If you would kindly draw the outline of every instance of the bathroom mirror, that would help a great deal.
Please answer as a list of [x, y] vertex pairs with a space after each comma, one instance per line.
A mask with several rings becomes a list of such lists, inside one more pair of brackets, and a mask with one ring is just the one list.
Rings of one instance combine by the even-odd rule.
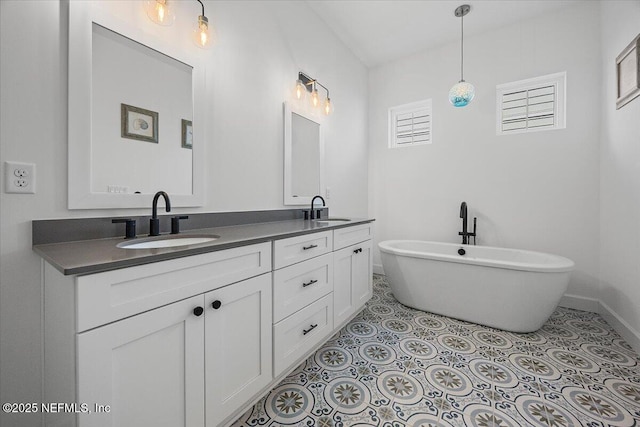
[[69, 143], [69, 194], [68, 205], [70, 209], [121, 208], [149, 207], [155, 192], [162, 190], [168, 193], [174, 206], [203, 206], [203, 171], [204, 127], [203, 123], [204, 69], [189, 51], [175, 46], [117, 18], [97, 2], [69, 2], [69, 114], [68, 121]]
[[284, 205], [303, 205], [310, 204], [314, 195], [324, 195], [324, 143], [322, 125], [289, 104], [285, 102], [284, 107]]

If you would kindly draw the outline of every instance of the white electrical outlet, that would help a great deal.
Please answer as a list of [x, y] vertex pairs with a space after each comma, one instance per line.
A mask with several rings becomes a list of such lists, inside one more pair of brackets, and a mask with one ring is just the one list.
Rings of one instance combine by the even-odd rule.
[[36, 172], [35, 164], [30, 163], [14, 162], [5, 161], [5, 193], [20, 193], [35, 194]]
[[330, 189], [331, 188], [327, 187], [325, 189], [325, 195], [326, 199], [330, 199]]

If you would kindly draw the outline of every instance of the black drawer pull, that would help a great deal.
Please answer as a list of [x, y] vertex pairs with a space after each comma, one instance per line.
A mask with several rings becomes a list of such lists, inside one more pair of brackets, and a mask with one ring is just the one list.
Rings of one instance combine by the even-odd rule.
[[319, 281], [314, 279], [306, 283], [303, 283], [302, 286], [305, 287], [309, 286], [318, 282]]
[[203, 307], [199, 306], [193, 309], [193, 314], [198, 317], [202, 315], [204, 311]]
[[305, 335], [312, 331], [314, 329], [319, 325], [317, 324], [312, 324], [309, 329], [305, 330], [303, 330], [303, 335]]
[[356, 254], [358, 254], [356, 253], [362, 252], [362, 248], [357, 248], [359, 249], [356, 249], [352, 252]]
[[318, 247], [318, 245], [312, 244], [313, 245], [305, 246], [304, 245], [303, 250], [307, 250], [312, 249]]
[[211, 304], [213, 309], [217, 309], [216, 310], [220, 308], [222, 304], [221, 301], [217, 300], [216, 300]]

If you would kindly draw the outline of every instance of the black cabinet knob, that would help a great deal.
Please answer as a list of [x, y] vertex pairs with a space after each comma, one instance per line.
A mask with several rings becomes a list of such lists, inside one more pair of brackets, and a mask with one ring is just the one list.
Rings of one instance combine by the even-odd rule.
[[216, 310], [220, 308], [222, 304], [221, 301], [217, 300], [215, 300], [211, 305], [213, 309], [217, 309]]
[[458, 250], [458, 254], [462, 256], [466, 254], [466, 253], [465, 249], [461, 248], [459, 249]]
[[193, 314], [196, 316], [200, 316], [202, 315], [204, 311], [203, 307], [197, 306], [199, 307], [194, 308], [193, 310]]

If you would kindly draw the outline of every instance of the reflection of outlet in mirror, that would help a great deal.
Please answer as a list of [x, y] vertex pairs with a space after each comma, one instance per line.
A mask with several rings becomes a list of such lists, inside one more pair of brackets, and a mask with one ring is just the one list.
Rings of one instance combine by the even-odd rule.
[[35, 164], [30, 163], [12, 162], [7, 161], [5, 164], [5, 193], [18, 193], [35, 194]]

